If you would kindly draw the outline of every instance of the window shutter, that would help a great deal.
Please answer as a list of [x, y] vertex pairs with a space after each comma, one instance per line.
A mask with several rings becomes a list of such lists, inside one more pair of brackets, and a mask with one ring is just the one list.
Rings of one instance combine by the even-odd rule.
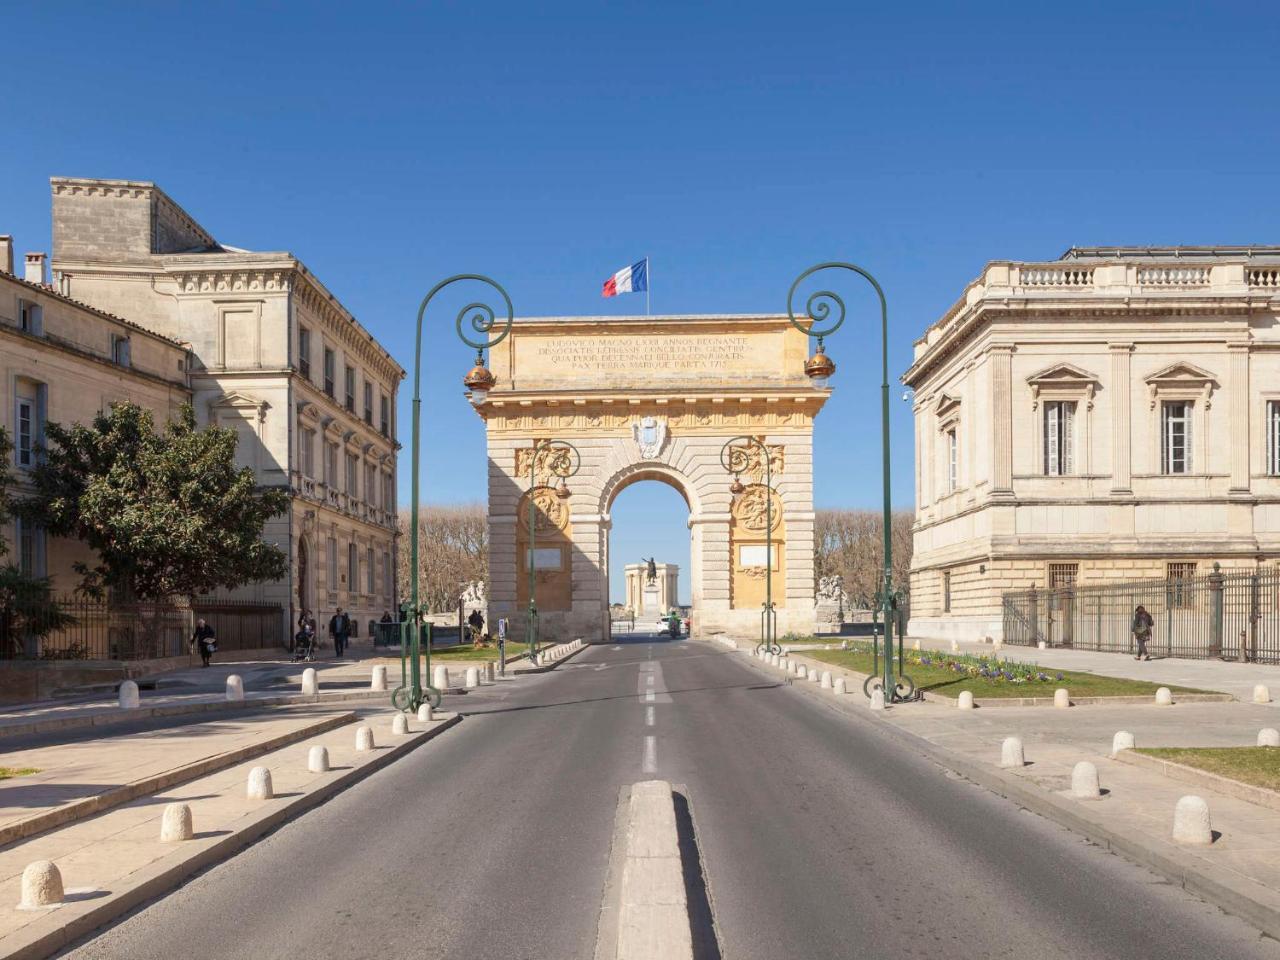
[[1074, 474], [1074, 417], [1076, 406], [1074, 402], [1061, 404], [1062, 412], [1061, 447], [1060, 454], [1063, 474]]
[[1046, 403], [1045, 408], [1045, 474], [1050, 475], [1060, 474], [1060, 454], [1058, 442], [1059, 430], [1060, 403]]

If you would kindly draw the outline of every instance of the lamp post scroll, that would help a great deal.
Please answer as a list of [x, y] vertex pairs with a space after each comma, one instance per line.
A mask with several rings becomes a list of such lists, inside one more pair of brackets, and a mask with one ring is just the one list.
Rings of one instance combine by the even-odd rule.
[[[421, 627], [427, 612], [420, 601], [419, 580], [419, 492], [420, 474], [421, 368], [424, 317], [431, 301], [445, 289], [459, 282], [477, 282], [491, 287], [500, 295], [504, 310], [497, 310], [484, 302], [472, 301], [458, 311], [455, 325], [458, 338], [477, 351], [475, 364], [463, 379], [473, 404], [481, 405], [497, 380], [485, 364], [485, 351], [499, 343], [511, 332], [514, 316], [513, 304], [505, 289], [489, 277], [478, 274], [458, 274], [440, 281], [424, 297], [417, 312], [412, 410], [410, 542], [410, 598], [401, 605], [401, 684], [392, 694], [392, 703], [397, 709], [413, 711], [424, 702], [440, 703], [440, 691], [423, 682]], [[427, 643], [425, 673], [430, 678], [430, 647]], [[468, 324], [473, 337], [463, 327]]]
[[846, 305], [835, 291], [820, 289], [810, 294], [805, 302], [803, 318], [798, 320], [794, 304], [798, 287], [812, 275], [831, 269], [842, 270], [858, 274], [873, 287], [880, 305], [882, 383], [881, 388], [882, 475], [883, 493], [883, 566], [878, 601], [883, 613], [884, 631], [883, 675], [867, 679], [867, 691], [874, 685], [882, 685], [887, 700], [900, 701], [911, 699], [915, 693], [914, 682], [902, 672], [895, 683], [892, 657], [894, 613], [899, 597], [892, 580], [889, 404], [887, 300], [878, 281], [862, 267], [846, 262], [831, 261], [815, 265], [801, 273], [793, 283], [787, 296], [787, 312], [793, 325], [816, 340], [816, 351], [805, 364], [805, 372], [817, 387], [825, 387], [829, 378], [835, 371], [835, 364], [824, 352], [824, 338], [838, 331], [846, 317]]

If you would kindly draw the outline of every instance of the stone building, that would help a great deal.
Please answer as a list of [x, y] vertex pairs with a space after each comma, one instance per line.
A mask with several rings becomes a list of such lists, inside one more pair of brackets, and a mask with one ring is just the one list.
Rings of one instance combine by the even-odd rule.
[[679, 606], [678, 597], [679, 566], [675, 564], [654, 563], [654, 578], [649, 580], [647, 563], [626, 564], [624, 569], [626, 600], [625, 609], [630, 615], [644, 617], [662, 617]]
[[255, 471], [263, 487], [283, 487], [293, 495], [289, 511], [267, 525], [266, 538], [289, 550], [291, 562], [287, 579], [241, 588], [231, 598], [283, 604], [291, 624], [302, 609], [314, 610], [322, 623], [337, 605], [349, 610], [365, 636], [369, 621], [396, 607], [396, 396], [404, 371], [296, 256], [286, 252], [253, 252], [222, 244], [157, 186], [147, 182], [53, 177], [53, 269], [57, 291], [124, 317], [189, 346], [189, 381], [198, 422], [233, 428], [239, 433], [238, 459]]
[[[486, 426], [489, 463], [489, 616], [510, 618], [515, 637], [525, 630], [529, 560], [534, 560], [536, 602], [544, 638], [601, 640], [609, 636], [608, 572], [611, 513], [617, 494], [633, 483], [654, 480], [676, 488], [687, 504], [690, 535], [690, 591], [693, 634], [758, 637], [767, 584], [772, 588], [778, 636], [814, 630], [814, 566], [812, 466], [812, 423], [832, 391], [804, 374], [809, 339], [784, 316], [719, 316], [522, 318], [490, 353], [494, 387], [470, 398]], [[568, 443], [576, 449], [581, 466], [562, 489], [556, 469], [573, 458]], [[772, 461], [772, 491], [766, 487], [761, 450], [755, 444], [766, 444]], [[530, 497], [536, 510], [532, 543], [527, 520]]]
[[918, 342], [904, 382], [915, 391], [916, 517], [911, 579], [911, 633], [924, 637], [1001, 636], [1002, 591], [1207, 573], [1215, 560], [1227, 568], [1251, 568], [1280, 558], [1280, 247], [1074, 248], [1052, 263], [992, 262]]
[[[129, 401], [150, 410], [162, 424], [189, 398], [189, 353], [181, 343], [56, 292], [46, 281], [45, 254], [27, 254], [23, 279], [14, 275], [12, 238], [0, 235], [0, 379], [8, 396], [0, 408], [0, 422], [14, 446], [9, 462], [18, 497], [28, 491], [28, 478], [48, 423], [88, 422], [115, 402]], [[70, 594], [81, 580], [72, 567], [78, 562], [93, 563], [92, 554], [81, 541], [48, 537], [40, 527], [13, 518], [0, 532], [10, 547], [5, 559], [30, 575], [50, 577], [57, 594]]]

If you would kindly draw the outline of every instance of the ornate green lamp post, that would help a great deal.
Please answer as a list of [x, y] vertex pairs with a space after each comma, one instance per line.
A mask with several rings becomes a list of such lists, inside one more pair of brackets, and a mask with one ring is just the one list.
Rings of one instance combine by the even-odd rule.
[[[824, 351], [824, 338], [836, 332], [844, 321], [846, 314], [845, 302], [832, 290], [817, 290], [806, 299], [803, 319], [797, 319], [794, 304], [797, 289], [811, 275], [827, 269], [838, 269], [852, 272], [864, 278], [874, 289], [881, 307], [882, 364], [881, 406], [883, 507], [883, 565], [882, 584], [879, 595], [884, 621], [884, 660], [882, 677], [868, 679], [865, 690], [881, 683], [887, 700], [901, 701], [911, 698], [915, 693], [914, 683], [903, 673], [895, 684], [892, 658], [893, 638], [893, 611], [898, 603], [892, 581], [890, 459], [888, 358], [887, 339], [887, 302], [881, 286], [869, 272], [855, 264], [844, 262], [825, 262], [806, 269], [792, 284], [787, 300], [787, 309], [791, 324], [817, 340], [815, 354], [805, 363], [805, 372], [817, 386], [824, 386], [836, 367]], [[837, 311], [832, 319], [833, 305]]]
[[741, 482], [740, 475], [751, 468], [749, 449], [757, 448], [763, 469], [764, 483], [766, 546], [765, 577], [766, 595], [761, 618], [761, 638], [756, 648], [756, 652], [781, 653], [781, 648], [776, 641], [776, 619], [775, 606], [772, 596], [773, 538], [773, 491], [771, 473], [771, 456], [767, 445], [756, 436], [744, 435], [729, 439], [722, 447], [720, 455], [722, 466], [735, 477], [729, 489], [735, 501], [746, 493], [747, 489]]
[[537, 504], [535, 496], [540, 464], [550, 481], [559, 477], [559, 482], [551, 491], [555, 498], [565, 502], [571, 494], [566, 480], [577, 473], [581, 464], [581, 458], [577, 448], [567, 441], [555, 439], [543, 439], [534, 441], [530, 462], [530, 485], [528, 497], [528, 537], [526, 561], [529, 578], [529, 606], [526, 638], [529, 658], [533, 663], [537, 662], [539, 635], [536, 602], [536, 526]]
[[[410, 597], [402, 606], [402, 682], [392, 695], [392, 703], [399, 710], [414, 710], [427, 699], [437, 706], [440, 701], [440, 691], [429, 685], [424, 686], [420, 661], [422, 654], [420, 627], [426, 612], [422, 609], [419, 592], [419, 537], [418, 533], [420, 453], [421, 364], [424, 315], [431, 300], [448, 286], [465, 281], [476, 281], [490, 286], [500, 294], [505, 308], [505, 317], [486, 304], [473, 301], [459, 310], [456, 319], [456, 333], [462, 341], [477, 351], [475, 365], [464, 378], [463, 383], [470, 391], [473, 404], [482, 404], [496, 381], [485, 365], [484, 351], [500, 342], [510, 333], [514, 315], [512, 301], [504, 289], [489, 277], [476, 274], [459, 274], [437, 283], [422, 300], [417, 316], [414, 367], [414, 392], [412, 404], [410, 564]], [[464, 319], [481, 339], [473, 339], [463, 330]], [[425, 671], [430, 678], [430, 648], [427, 644]]]

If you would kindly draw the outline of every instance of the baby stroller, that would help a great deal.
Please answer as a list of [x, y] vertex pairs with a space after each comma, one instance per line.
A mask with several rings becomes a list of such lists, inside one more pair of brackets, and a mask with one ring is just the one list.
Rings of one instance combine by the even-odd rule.
[[292, 660], [294, 662], [312, 662], [315, 658], [316, 634], [310, 630], [300, 630], [295, 636], [295, 645]]

